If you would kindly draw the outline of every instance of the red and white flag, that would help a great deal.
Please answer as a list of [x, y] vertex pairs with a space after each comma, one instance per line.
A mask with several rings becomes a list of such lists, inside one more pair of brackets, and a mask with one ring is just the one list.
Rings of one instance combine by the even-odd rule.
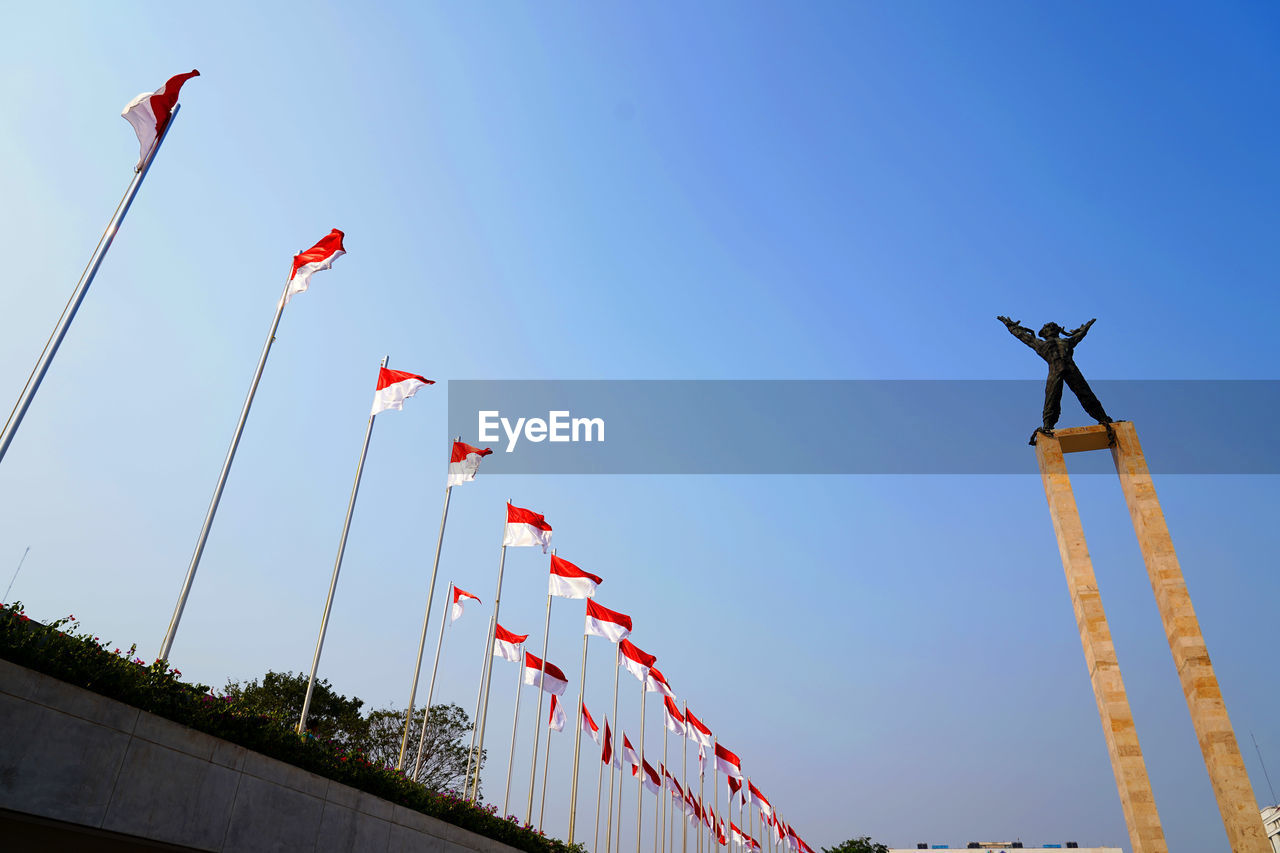
[[121, 114], [134, 128], [140, 144], [140, 158], [134, 170], [141, 170], [149, 154], [171, 119], [172, 111], [178, 100], [180, 89], [187, 80], [200, 74], [197, 69], [191, 72], [173, 76], [156, 92], [139, 94], [126, 105]]
[[291, 273], [283, 300], [286, 305], [293, 296], [307, 290], [311, 276], [316, 272], [331, 269], [334, 261], [345, 253], [343, 244], [344, 232], [333, 228], [330, 233], [324, 237], [311, 248], [294, 256]]
[[699, 818], [699, 814], [698, 805], [690, 788], [685, 793], [684, 805], [686, 814], [691, 822], [696, 822]]
[[729, 792], [729, 802], [731, 805], [736, 796], [746, 802], [740, 793], [743, 787], [743, 781], [740, 777], [736, 778], [731, 775], [727, 777]]
[[650, 666], [647, 673], [644, 683], [646, 692], [658, 692], [662, 694], [667, 698], [674, 698], [675, 694], [671, 689], [661, 672], [655, 666]]
[[592, 718], [584, 702], [581, 705], [581, 727], [598, 745], [600, 742], [599, 728]]
[[589, 598], [586, 602], [586, 619], [584, 631], [586, 635], [594, 635], [603, 637], [616, 644], [631, 634], [632, 622], [630, 617], [601, 606]]
[[704, 747], [709, 747], [713, 745], [714, 739], [711, 730], [700, 721], [686, 708], [687, 736]]
[[479, 603], [482, 603], [478, 597], [455, 586], [453, 586], [452, 600], [450, 612], [450, 622], [451, 624], [463, 615], [464, 610], [463, 605], [464, 600], [469, 599], [475, 600]]
[[661, 781], [657, 772], [646, 760], [642, 760], [643, 774], [642, 780], [644, 787], [656, 796], [661, 792]]
[[508, 631], [499, 624], [496, 628], [493, 654], [511, 662], [520, 663], [520, 646], [526, 640], [528, 635], [518, 635]]
[[799, 837], [789, 825], [786, 828], [787, 837], [785, 842], [787, 847], [796, 853], [799, 853], [800, 847]]
[[664, 696], [664, 706], [665, 726], [667, 730], [683, 738], [686, 734], [686, 726], [685, 719], [679, 708], [675, 704], [672, 698], [668, 696]]
[[612, 731], [607, 717], [604, 718], [601, 758], [602, 763], [621, 769], [621, 762], [616, 750]]
[[750, 845], [744, 833], [730, 820], [729, 824], [731, 840], [740, 846], [750, 849]]
[[404, 371], [392, 370], [381, 366], [371, 412], [372, 417], [388, 410], [402, 410], [404, 401], [413, 396], [420, 389], [435, 382], [419, 375]]
[[716, 768], [727, 775], [739, 779], [742, 777], [740, 765], [740, 760], [738, 756], [725, 748], [721, 744], [716, 743], [714, 748], [716, 761]]
[[461, 441], [455, 441], [452, 446], [451, 456], [448, 473], [447, 488], [467, 482], [474, 481], [482, 458], [493, 453], [489, 448], [481, 449], [473, 447]]
[[720, 846], [728, 847], [728, 840], [725, 829], [725, 825], [723, 819], [717, 819], [717, 825], [716, 829], [717, 833], [717, 841]]
[[547, 692], [557, 695], [563, 694], [568, 684], [565, 674], [556, 666], [544, 661], [530, 653], [526, 652], [525, 657], [525, 669], [523, 675], [523, 684], [538, 687]]
[[782, 821], [775, 816], [771, 816], [771, 824], [774, 830], [776, 840], [780, 843], [786, 839], [786, 833]]
[[628, 640], [624, 639], [618, 643], [619, 659], [621, 665], [637, 678], [643, 684], [646, 680], [649, 669], [656, 661], [656, 656], [644, 652]]
[[559, 703], [558, 696], [553, 693], [551, 697], [550, 708], [550, 713], [548, 723], [550, 729], [559, 732], [563, 732], [566, 721], [565, 715]]
[[502, 546], [541, 546], [545, 554], [551, 541], [552, 528], [545, 520], [544, 516], [528, 509], [520, 508], [507, 503], [507, 520]]
[[633, 776], [637, 776], [639, 772], [639, 765], [640, 759], [624, 731], [623, 736], [623, 755], [626, 761], [631, 764], [631, 772]]
[[[705, 779], [705, 768], [706, 756], [705, 745], [699, 744], [698, 756], [699, 776], [700, 779]], [[687, 711], [686, 714], [688, 716]]]
[[572, 599], [590, 599], [594, 597], [598, 584], [603, 583], [602, 578], [584, 571], [574, 564], [552, 555], [550, 559], [549, 594]]
[[771, 816], [773, 811], [770, 803], [758, 789], [748, 780], [747, 787], [747, 793], [748, 803], [754, 803], [761, 813], [762, 817], [767, 817]]

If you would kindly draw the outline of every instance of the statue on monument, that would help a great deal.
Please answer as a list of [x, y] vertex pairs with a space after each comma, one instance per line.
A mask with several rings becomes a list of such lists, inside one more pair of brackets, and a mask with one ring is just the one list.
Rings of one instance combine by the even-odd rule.
[[1049, 369], [1046, 385], [1043, 412], [1043, 425], [1032, 434], [1030, 444], [1035, 445], [1035, 432], [1051, 435], [1060, 416], [1063, 387], [1064, 382], [1074, 393], [1085, 411], [1099, 423], [1109, 425], [1112, 421], [1091, 389], [1073, 359], [1074, 348], [1085, 336], [1097, 318], [1091, 319], [1082, 326], [1068, 332], [1056, 323], [1046, 323], [1039, 331], [1040, 340], [1027, 328], [1006, 316], [997, 316], [1012, 334], [1032, 349], [1048, 363]]

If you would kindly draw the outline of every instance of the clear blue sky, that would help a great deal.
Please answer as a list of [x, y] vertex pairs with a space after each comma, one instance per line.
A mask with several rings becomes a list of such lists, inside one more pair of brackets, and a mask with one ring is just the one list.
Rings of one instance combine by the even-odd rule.
[[[38, 619], [74, 613], [95, 633], [155, 656], [292, 254], [339, 226], [350, 252], [288, 306], [172, 657], [186, 675], [213, 685], [309, 664], [379, 358], [442, 381], [376, 426], [320, 674], [376, 707], [406, 701], [442, 495], [447, 379], [592, 378], [1040, 378], [1044, 367], [993, 320], [1006, 313], [1033, 325], [1100, 318], [1078, 360], [1089, 377], [1119, 379], [1274, 379], [1276, 297], [1280, 15], [1268, 4], [831, 3], [718, 3], [642, 9], [581, 4], [410, 4], [30, 5], [9, 9], [0, 55], [5, 132], [0, 135], [0, 399], [14, 400], [137, 159], [136, 140], [117, 112], [134, 95], [195, 66], [181, 115], [0, 472], [0, 583], [32, 547], [13, 592]], [[506, 498], [546, 513], [562, 555], [605, 577], [599, 601], [635, 617], [636, 639], [813, 846], [865, 834], [894, 845], [988, 838], [1129, 846], [1040, 483], [1028, 448], [1026, 477], [502, 477], [498, 458], [454, 498], [441, 573], [485, 599], [449, 638], [437, 697], [471, 707]], [[1156, 482], [1258, 798], [1271, 800], [1250, 731], [1280, 780], [1275, 478], [1166, 476]], [[1173, 849], [1226, 851], [1226, 841], [1115, 478], [1086, 477], [1076, 489], [1166, 833]], [[546, 560], [526, 549], [508, 557], [502, 623], [540, 634]], [[490, 716], [488, 795], [501, 797], [514, 674], [500, 661]], [[577, 676], [581, 605], [557, 601], [548, 658]], [[555, 741], [547, 829], [562, 836], [572, 734]], [[586, 703], [603, 711], [609, 692], [606, 647], [592, 643]], [[798, 439], [813, 452], [851, 437], [832, 423]], [[637, 685], [624, 675], [623, 728], [638, 730]], [[985, 428], [937, 413], [939, 441]], [[522, 736], [515, 773], [527, 781], [529, 740]], [[1063, 425], [1086, 420], [1068, 399]], [[1138, 423], [1145, 436], [1177, 424]]]

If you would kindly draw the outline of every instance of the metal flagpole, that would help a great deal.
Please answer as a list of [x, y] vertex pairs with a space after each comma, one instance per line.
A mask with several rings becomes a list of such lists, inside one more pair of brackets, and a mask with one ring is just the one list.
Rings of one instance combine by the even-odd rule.
[[[603, 742], [600, 756], [601, 760], [598, 770], [597, 798], [595, 818], [594, 835], [592, 851], [598, 851], [600, 805], [601, 801], [603, 772], [604, 765], [603, 754]], [[603, 741], [604, 733], [602, 730], [601, 735]]]
[[475, 709], [472, 719], [472, 736], [468, 756], [468, 764], [463, 786], [463, 792], [465, 797], [470, 786], [473, 755], [478, 762], [479, 755], [476, 751], [476, 745], [478, 734], [480, 709], [489, 667], [491, 662], [494, 631], [491, 625], [485, 648], [486, 655], [482, 660], [482, 668], [478, 685]]
[[[505, 540], [506, 522], [506, 510], [504, 506], [504, 536], [500, 554], [500, 561], [491, 620], [490, 637], [495, 637], [498, 620], [506, 548]], [[483, 753], [488, 708], [490, 691], [489, 686], [492, 676], [492, 666], [490, 660], [486, 677], [482, 705], [479, 718], [479, 754]], [[480, 770], [478, 757], [472, 791], [472, 801], [478, 800], [478, 790]]]
[[446, 488], [440, 528], [433, 564], [427, 600], [420, 638], [420, 644], [415, 665], [403, 734], [396, 769], [402, 768], [410, 730], [413, 710], [428, 630], [429, 615], [432, 604], [449, 505], [451, 490], [451, 486], [447, 484]]
[[504, 794], [504, 802], [502, 815], [504, 818], [508, 815], [510, 786], [514, 761], [515, 745], [518, 723], [519, 708], [520, 704], [525, 652], [522, 644], [520, 654], [522, 660], [517, 663], [516, 696], [515, 708], [513, 716], [513, 725], [506, 783]]
[[[615, 643], [615, 677], [613, 707], [614, 741], [615, 751], [621, 748], [621, 731], [618, 725], [617, 715], [618, 681], [620, 661], [620, 650]], [[613, 762], [610, 761], [610, 785], [608, 822], [606, 828], [606, 853], [611, 850], [613, 834], [613, 813], [614, 809], [613, 802], [615, 776]], [[622, 817], [619, 813], [619, 825]]]
[[[533, 749], [527, 806], [525, 822], [529, 823], [531, 819], [537, 767], [537, 755], [541, 734], [541, 713], [543, 692], [540, 688], [538, 699], [536, 718], [539, 722], [535, 727], [535, 741]], [[552, 602], [552, 595], [548, 592], [544, 628], [544, 641], [542, 649], [542, 674], [545, 675], [546, 659], [549, 635], [549, 625]], [[557, 552], [554, 547], [550, 553], [553, 558]], [[550, 733], [548, 729], [548, 742], [550, 737]]]
[[[0, 461], [1, 463], [70, 326], [83, 301], [92, 282], [139, 190], [160, 147], [174, 123], [181, 105], [175, 104], [165, 128], [153, 144], [140, 168], [135, 167], [135, 173], [84, 270], [12, 410], [0, 434]], [[167, 653], [161, 656], [167, 659]]]
[[[668, 731], [664, 716], [663, 739], [663, 758], [661, 782], [661, 790], [669, 795], [670, 790], [666, 780], [668, 756]], [[668, 833], [667, 828], [667, 801], [663, 798], [662, 805], [662, 852], [666, 853]], [[656, 842], [655, 840], [655, 853], [657, 853]]]
[[544, 748], [543, 765], [543, 772], [539, 818], [536, 828], [541, 832], [545, 811], [546, 785], [549, 762], [549, 753], [552, 731], [549, 717], [546, 722], [547, 730], [547, 734]]
[[[619, 772], [619, 782], [617, 792], [617, 815], [618, 819], [614, 832], [614, 844], [617, 851], [621, 853], [621, 845], [620, 841], [622, 820], [622, 806], [625, 780], [622, 776], [622, 772], [620, 767]], [[625, 758], [625, 748], [623, 754]]]
[[[684, 705], [685, 721], [685, 732], [682, 749], [682, 785], [687, 795], [687, 758], [688, 736], [688, 719], [687, 700]], [[682, 820], [682, 853], [687, 853], [688, 831], [688, 824], [687, 820]]]
[[[578, 783], [582, 726], [583, 719], [582, 711], [585, 700], [585, 685], [588, 636], [584, 629], [579, 698], [576, 716], [577, 723], [575, 737], [573, 766], [571, 784], [571, 798], [568, 822], [568, 843], [573, 844], [575, 833], [576, 809], [578, 798]], [[544, 800], [545, 798], [545, 780], [544, 782]]]
[[[306, 729], [306, 722], [313, 693], [321, 653], [346, 544], [367, 452], [376, 415], [370, 415], [360, 457], [346, 514], [319, 632], [308, 685], [296, 731], [301, 735]], [[382, 360], [380, 367], [385, 368], [389, 359], [389, 355]]]
[[719, 821], [718, 806], [718, 764], [716, 758], [716, 748], [718, 744], [718, 738], [713, 736], [713, 747], [711, 755], [711, 761], [713, 768], [713, 786], [715, 790], [714, 797], [714, 807], [712, 815], [712, 836], [710, 840], [710, 844], [718, 845], [718, 825]]
[[640, 853], [642, 826], [642, 812], [645, 770], [643, 766], [645, 751], [645, 712], [647, 705], [645, 699], [648, 691], [646, 683], [642, 680], [640, 685], [641, 691], [642, 708], [640, 738], [640, 756], [641, 766], [637, 778], [637, 817], [636, 840], [636, 853]]
[[447, 618], [451, 602], [454, 585], [450, 582], [445, 600], [444, 612], [442, 613], [440, 631], [424, 709], [424, 719], [417, 753], [414, 764], [412, 779], [417, 782], [425, 750], [425, 741], [431, 709], [431, 702], [438, 669]]

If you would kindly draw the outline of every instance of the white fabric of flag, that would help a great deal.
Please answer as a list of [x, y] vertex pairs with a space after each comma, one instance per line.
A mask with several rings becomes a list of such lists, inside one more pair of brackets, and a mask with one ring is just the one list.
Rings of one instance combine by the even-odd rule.
[[418, 390], [434, 383], [434, 381], [410, 372], [393, 370], [381, 366], [371, 412], [372, 417], [389, 410], [402, 410], [404, 401], [414, 396]]
[[503, 543], [503, 547], [541, 546], [546, 554], [551, 541], [552, 528], [546, 521], [544, 516], [530, 510], [518, 507], [508, 503], [507, 523], [505, 527]]
[[553, 693], [551, 697], [549, 718], [548, 723], [550, 729], [559, 732], [563, 732], [566, 722], [566, 717], [559, 703], [558, 696]]
[[452, 595], [452, 599], [450, 611], [450, 623], [456, 622], [463, 614], [464, 610], [463, 604], [466, 599], [471, 599], [477, 601], [477, 603], [482, 603], [478, 597], [459, 588], [454, 585]]
[[452, 446], [447, 483], [447, 487], [451, 487], [475, 480], [482, 458], [492, 453], [491, 449], [487, 448], [482, 449], [471, 446], [460, 441], [455, 441]]
[[526, 640], [528, 635], [518, 635], [504, 629], [501, 625], [496, 625], [493, 656], [501, 657], [505, 660], [515, 663], [520, 663], [521, 659], [520, 654], [521, 644]]

